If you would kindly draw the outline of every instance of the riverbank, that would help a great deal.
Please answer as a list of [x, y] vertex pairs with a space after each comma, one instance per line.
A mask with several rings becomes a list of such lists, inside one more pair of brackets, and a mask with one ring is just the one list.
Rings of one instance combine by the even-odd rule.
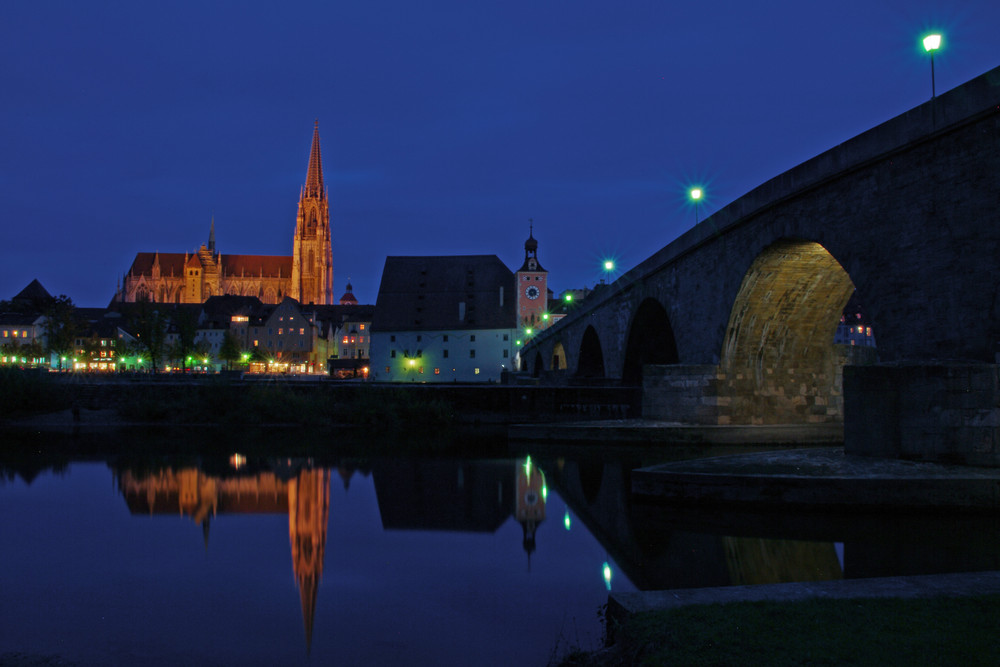
[[[1000, 601], [1000, 572], [883, 578], [611, 595], [607, 623], [616, 641], [611, 646], [594, 652], [576, 651], [563, 657], [560, 666], [609, 667], [623, 665], [724, 665], [881, 664], [996, 665], [1000, 660], [1000, 645], [996, 638], [996, 609]], [[623, 605], [634, 611], [626, 614]]]

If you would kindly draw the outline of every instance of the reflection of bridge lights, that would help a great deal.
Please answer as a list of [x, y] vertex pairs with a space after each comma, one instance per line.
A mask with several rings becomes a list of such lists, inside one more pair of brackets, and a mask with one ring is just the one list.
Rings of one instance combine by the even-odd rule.
[[603, 576], [607, 590], [610, 591], [611, 589], [612, 571], [610, 566], [608, 562], [604, 562], [602, 568]]
[[568, 532], [571, 528], [571, 519], [567, 509], [564, 515], [564, 527]]
[[246, 457], [238, 453], [234, 453], [229, 460], [231, 467], [238, 470], [246, 465]]
[[547, 501], [547, 485], [543, 484], [542, 488], [541, 489], [541, 493], [543, 501]]

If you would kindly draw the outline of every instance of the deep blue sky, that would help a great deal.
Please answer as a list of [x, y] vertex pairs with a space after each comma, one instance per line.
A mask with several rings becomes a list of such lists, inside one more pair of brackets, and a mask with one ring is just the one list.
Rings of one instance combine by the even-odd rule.
[[598, 283], [602, 256], [615, 255], [623, 269], [636, 264], [695, 224], [684, 186], [697, 181], [709, 188], [700, 218], [805, 160], [930, 98], [930, 65], [918, 42], [926, 28], [941, 29], [947, 42], [934, 61], [939, 93], [1000, 65], [1000, 3], [910, 0], [817, 2], [464, 1], [260, 2], [74, 2], [7, 2], [0, 20], [0, 298], [9, 298], [36, 276], [53, 294], [68, 293], [78, 305], [106, 305], [137, 251], [190, 252], [206, 241], [213, 214], [218, 248], [223, 253], [290, 254], [299, 189], [304, 181], [313, 121], [320, 122], [326, 182], [330, 191], [336, 297], [350, 278], [361, 303], [374, 303], [386, 255], [496, 254], [513, 270], [519, 267], [531, 217], [551, 288], [557, 291]]

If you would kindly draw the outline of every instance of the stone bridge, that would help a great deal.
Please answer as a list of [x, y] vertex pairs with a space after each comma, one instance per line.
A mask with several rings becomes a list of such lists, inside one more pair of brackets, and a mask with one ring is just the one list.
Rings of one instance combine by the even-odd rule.
[[[574, 312], [525, 343], [519, 358], [521, 370], [546, 382], [598, 381], [642, 385], [645, 418], [704, 424], [844, 423], [846, 449], [860, 453], [1000, 465], [1000, 416], [996, 356], [1000, 332], [1000, 67], [995, 69], [781, 174], [723, 208], [580, 304]], [[846, 303], [855, 290], [874, 328], [878, 351], [834, 345], [834, 334]]]

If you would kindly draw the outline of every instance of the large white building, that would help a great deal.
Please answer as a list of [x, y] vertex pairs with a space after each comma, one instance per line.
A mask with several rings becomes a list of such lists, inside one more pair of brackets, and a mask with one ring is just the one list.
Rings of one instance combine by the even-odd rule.
[[370, 355], [372, 380], [400, 382], [497, 382], [504, 371], [512, 370], [517, 348], [518, 285], [514, 274], [494, 255], [387, 257], [383, 272], [372, 323]]

